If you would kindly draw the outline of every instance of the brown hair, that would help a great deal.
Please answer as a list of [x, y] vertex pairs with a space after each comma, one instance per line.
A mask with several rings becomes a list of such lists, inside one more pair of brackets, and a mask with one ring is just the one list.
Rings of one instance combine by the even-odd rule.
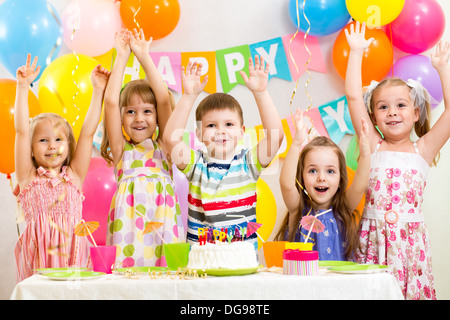
[[[144, 103], [154, 104], [156, 109], [157, 107], [156, 98], [153, 91], [150, 86], [147, 80], [143, 79], [139, 79], [128, 82], [122, 89], [119, 96], [119, 106], [122, 112], [122, 108], [130, 105], [130, 102], [133, 95], [138, 95]], [[103, 135], [100, 149], [101, 155], [107, 162], [109, 166], [112, 164], [113, 160], [109, 147], [109, 141], [106, 129], [106, 126], [103, 126]], [[168, 90], [170, 102], [172, 110], [175, 108], [175, 101], [171, 92]]]
[[351, 211], [345, 194], [348, 186], [348, 178], [345, 157], [338, 145], [328, 138], [323, 136], [318, 136], [311, 140], [302, 150], [298, 162], [296, 175], [298, 183], [296, 187], [300, 195], [300, 201], [299, 210], [296, 216], [295, 223], [288, 228], [289, 216], [289, 212], [286, 216], [279, 231], [274, 239], [280, 241], [284, 240], [287, 232], [287, 241], [294, 241], [297, 230], [301, 219], [304, 214], [305, 207], [315, 209], [316, 205], [304, 192], [300, 186], [304, 186], [303, 176], [304, 162], [307, 154], [312, 150], [319, 147], [323, 147], [332, 148], [338, 157], [339, 163], [339, 168], [340, 176], [339, 187], [331, 202], [331, 206], [337, 220], [341, 221], [343, 226], [343, 233], [346, 245], [345, 252], [345, 256], [348, 258], [352, 257], [359, 245], [358, 231], [359, 227], [359, 215], [357, 210]]
[[[374, 102], [375, 104], [374, 98], [375, 92], [381, 88], [387, 86], [403, 86], [407, 87], [410, 92], [412, 88], [402, 79], [395, 77], [391, 78], [387, 78], [382, 81], [373, 89], [370, 101], [369, 102], [368, 110], [370, 117], [373, 121], [374, 117], [373, 113], [374, 107]], [[429, 117], [426, 117], [422, 125], [420, 121], [416, 121], [414, 125], [414, 130], [416, 134], [419, 138], [423, 136], [430, 131], [431, 126], [430, 125]], [[430, 115], [431, 113], [430, 103], [425, 100], [426, 115]], [[438, 153], [432, 163], [432, 165], [436, 165], [439, 159], [439, 153]], [[413, 101], [415, 107], [419, 107], [416, 105], [416, 101]]]
[[[62, 165], [65, 166], [69, 166], [73, 158], [76, 146], [76, 141], [72, 127], [63, 117], [57, 114], [53, 113], [41, 113], [30, 119], [30, 139], [34, 136], [35, 129], [37, 124], [42, 121], [46, 120], [50, 122], [53, 126], [53, 127], [60, 126], [64, 129], [66, 136], [68, 140], [68, 148], [69, 148], [67, 157], [64, 161]], [[35, 168], [39, 168], [33, 156], [32, 160]]]
[[202, 121], [203, 115], [212, 110], [216, 110], [227, 109], [237, 112], [240, 119], [242, 125], [244, 124], [243, 115], [242, 109], [239, 103], [235, 98], [228, 94], [224, 93], [215, 93], [209, 95], [200, 102], [196, 110], [196, 122]]

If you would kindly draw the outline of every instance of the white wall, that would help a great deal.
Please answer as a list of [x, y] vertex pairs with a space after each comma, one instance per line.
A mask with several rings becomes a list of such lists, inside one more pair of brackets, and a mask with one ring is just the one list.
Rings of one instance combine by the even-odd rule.
[[[181, 16], [178, 25], [172, 33], [163, 39], [153, 42], [152, 51], [175, 51], [179, 52], [200, 51], [213, 51], [244, 44], [249, 44], [290, 34], [296, 32], [288, 14], [288, 0], [180, 0]], [[443, 149], [438, 167], [431, 170], [427, 185], [424, 202], [425, 218], [432, 238], [433, 264], [438, 299], [450, 299], [450, 278], [447, 267], [450, 263], [447, 245], [450, 241], [448, 229], [450, 218], [447, 214], [450, 203], [450, 198], [446, 193], [446, 181], [450, 181], [450, 146], [448, 142]], [[15, 284], [15, 264], [13, 249], [18, 237], [14, 218], [16, 206], [9, 182], [4, 174], [0, 174], [0, 244], [0, 299], [8, 299]], [[313, 100], [314, 108], [343, 95], [344, 83], [335, 70], [332, 62], [331, 53], [336, 34], [318, 38], [328, 72], [325, 74], [313, 72], [307, 89]], [[273, 78], [269, 83], [269, 90], [282, 118], [289, 116], [291, 111], [289, 102], [296, 83]], [[243, 106], [246, 127], [252, 127], [261, 123], [254, 100], [246, 88], [239, 85], [230, 92]], [[277, 201], [278, 215], [277, 224], [286, 211], [280, 192], [278, 182], [278, 170], [262, 176], [270, 186]], [[308, 76], [304, 74], [300, 79], [299, 86], [294, 99], [294, 107], [306, 107], [310, 103], [303, 90]], [[61, 14], [69, 0], [49, 0]], [[438, 0], [445, 12], [446, 16], [450, 18], [450, 3], [445, 0]], [[0, 65], [0, 78], [14, 78], [4, 67]], [[443, 110], [443, 103], [434, 109], [431, 117], [435, 120]], [[450, 20], [447, 24], [443, 38], [450, 40]], [[346, 136], [340, 145], [345, 152], [350, 137]], [[63, 44], [60, 55], [70, 53], [69, 49]], [[188, 129], [194, 129], [193, 113]], [[400, 52], [396, 52], [396, 57], [404, 55]], [[37, 96], [37, 84], [33, 89]], [[175, 99], [179, 99], [180, 95], [175, 93]]]

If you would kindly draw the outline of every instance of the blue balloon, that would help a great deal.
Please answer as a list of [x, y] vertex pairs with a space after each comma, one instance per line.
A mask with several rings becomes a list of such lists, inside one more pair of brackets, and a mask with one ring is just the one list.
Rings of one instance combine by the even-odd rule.
[[38, 56], [38, 63], [41, 67], [40, 73], [36, 79], [37, 81], [44, 70], [57, 56], [61, 48], [63, 31], [61, 20], [55, 8], [48, 2], [44, 0], [6, 0], [0, 6], [0, 63], [15, 77], [17, 68], [25, 64], [28, 52], [33, 57]]
[[[309, 35], [316, 36], [322, 36], [329, 35], [338, 31], [347, 25], [351, 17], [347, 9], [345, 0], [323, 0], [305, 1], [305, 14], [310, 23], [304, 18], [303, 11], [303, 0], [289, 0], [289, 15], [296, 28], [299, 26], [299, 29], [305, 34], [310, 27]], [[300, 19], [300, 23], [298, 26], [297, 11], [297, 2], [298, 4], [298, 15]]]

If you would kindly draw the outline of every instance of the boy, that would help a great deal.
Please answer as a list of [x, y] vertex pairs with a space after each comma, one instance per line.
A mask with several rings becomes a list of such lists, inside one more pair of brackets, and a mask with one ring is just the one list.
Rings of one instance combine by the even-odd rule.
[[[232, 96], [222, 93], [211, 94], [201, 102], [196, 111], [196, 119], [197, 123], [196, 134], [199, 140], [206, 146], [207, 152], [191, 150], [182, 140], [182, 135], [192, 108], [196, 99], [207, 83], [207, 77], [200, 83], [201, 64], [188, 62], [186, 74], [183, 66], [182, 77], [184, 92], [167, 124], [164, 139], [172, 160], [187, 177], [190, 182], [188, 200], [188, 227], [187, 238], [190, 243], [198, 242], [198, 228], [206, 228], [234, 232], [236, 227], [246, 228], [248, 221], [256, 222], [256, 182], [263, 168], [267, 167], [278, 151], [284, 136], [281, 120], [270, 96], [266, 89], [268, 80], [269, 65], [264, 66], [264, 60], [256, 56], [254, 66], [251, 56], [249, 60], [249, 78], [243, 70], [240, 73], [249, 89], [253, 94], [259, 110], [263, 126], [266, 131], [265, 137], [254, 148], [236, 151], [237, 142], [243, 137], [245, 129], [243, 122], [242, 110], [239, 104]], [[257, 241], [256, 234], [252, 234], [247, 240], [252, 242], [257, 250]]]

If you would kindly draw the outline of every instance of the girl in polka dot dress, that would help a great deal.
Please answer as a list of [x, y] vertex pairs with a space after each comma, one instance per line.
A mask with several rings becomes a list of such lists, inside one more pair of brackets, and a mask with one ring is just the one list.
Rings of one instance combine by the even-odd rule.
[[[165, 125], [172, 111], [173, 100], [164, 82], [158, 72], [149, 54], [151, 40], [146, 41], [142, 30], [133, 32], [123, 30], [115, 36], [117, 55], [108, 85], [105, 92], [105, 134], [102, 143], [102, 155], [109, 163], [113, 162], [117, 181], [117, 189], [112, 201], [109, 214], [106, 244], [118, 246], [116, 262], [122, 267], [139, 266], [166, 266], [165, 259], [162, 255], [162, 243], [184, 242], [185, 238], [177, 196], [174, 190], [171, 165], [166, 156], [162, 139]], [[121, 91], [122, 79], [131, 50], [141, 65], [149, 79], [129, 81]], [[143, 234], [147, 222], [160, 222], [164, 224], [156, 230]], [[158, 138], [152, 139], [157, 128], [158, 128]]]

